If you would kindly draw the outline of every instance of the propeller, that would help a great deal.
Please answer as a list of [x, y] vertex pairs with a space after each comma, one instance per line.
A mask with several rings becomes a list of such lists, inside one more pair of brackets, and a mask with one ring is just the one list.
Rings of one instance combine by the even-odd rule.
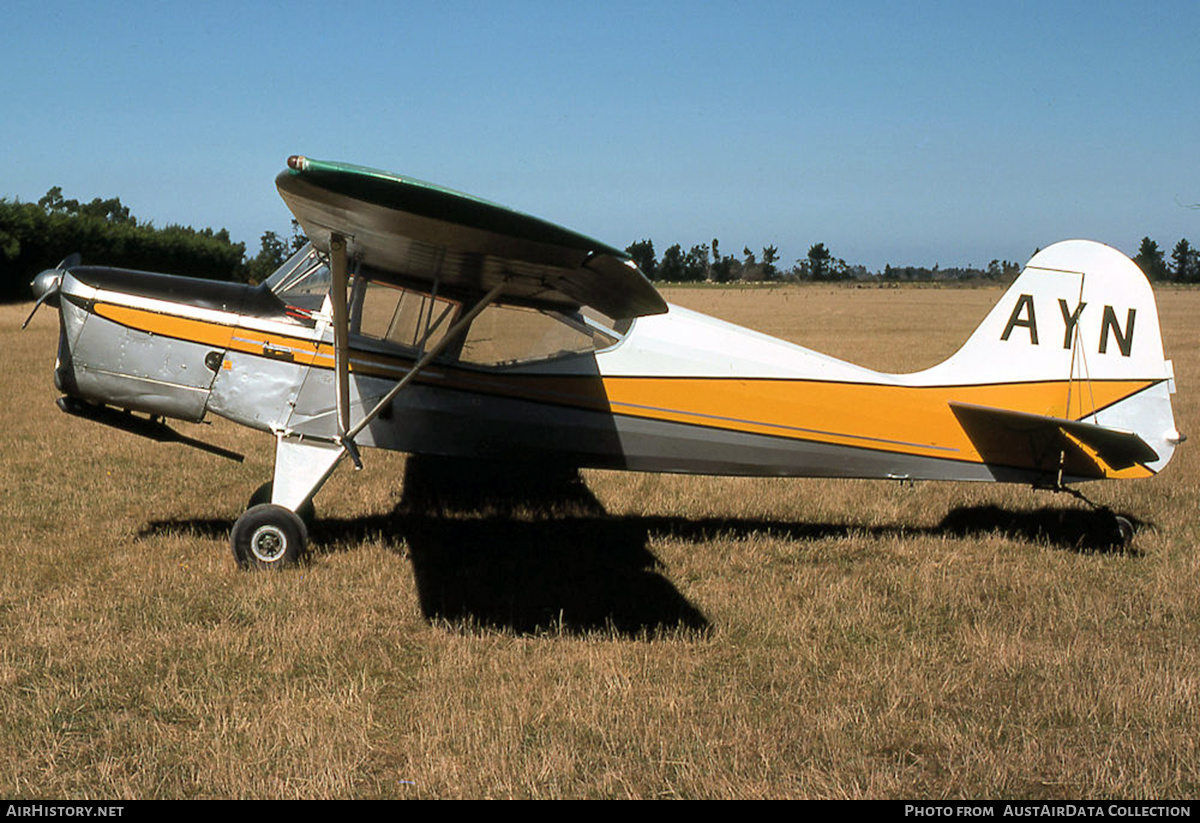
[[77, 252], [66, 257], [53, 269], [48, 269], [41, 272], [31, 281], [31, 288], [37, 299], [30, 314], [22, 325], [22, 329], [26, 328], [42, 304], [48, 302], [57, 307], [57, 299], [61, 286], [63, 274], [69, 269], [81, 263], [81, 255]]

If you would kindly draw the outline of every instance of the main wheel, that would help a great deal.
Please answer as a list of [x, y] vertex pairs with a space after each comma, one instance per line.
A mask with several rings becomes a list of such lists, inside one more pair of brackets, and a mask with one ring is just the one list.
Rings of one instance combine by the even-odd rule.
[[[273, 482], [269, 481], [259, 486], [248, 500], [247, 510], [261, 504], [272, 503]], [[297, 512], [307, 528], [311, 529], [315, 521], [315, 504], [310, 500], [299, 508]]]
[[307, 542], [307, 529], [302, 519], [295, 513], [283, 507], [268, 503], [254, 506], [241, 515], [235, 523], [231, 533], [231, 545], [235, 559], [241, 567], [250, 569], [283, 568], [297, 564], [304, 555]]

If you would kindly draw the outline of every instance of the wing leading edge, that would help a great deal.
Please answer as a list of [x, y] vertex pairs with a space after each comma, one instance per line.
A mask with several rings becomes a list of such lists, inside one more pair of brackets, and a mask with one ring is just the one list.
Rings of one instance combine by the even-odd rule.
[[549, 222], [465, 194], [414, 179], [359, 166], [294, 156], [276, 180], [279, 192], [314, 245], [328, 253], [332, 235], [345, 237], [348, 257], [383, 272], [418, 281], [439, 281], [443, 286], [476, 293], [486, 292], [503, 282], [502, 297], [549, 306], [575, 308], [586, 304], [616, 319], [666, 312], [666, 303], [625, 252]]

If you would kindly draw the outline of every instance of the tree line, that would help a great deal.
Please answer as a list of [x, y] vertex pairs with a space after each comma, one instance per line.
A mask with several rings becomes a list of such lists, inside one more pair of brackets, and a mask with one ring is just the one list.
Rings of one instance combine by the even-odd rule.
[[[763, 247], [761, 256], [745, 246], [741, 257], [721, 254], [718, 238], [714, 238], [711, 244], [695, 245], [685, 253], [680, 244], [671, 245], [658, 260], [652, 240], [642, 239], [627, 247], [626, 251], [651, 280], [662, 282], [789, 282], [808, 281], [827, 282], [850, 281], [927, 282], [983, 281], [1009, 283], [1021, 272], [1022, 263], [996, 259], [984, 267], [896, 266], [888, 264], [881, 270], [872, 272], [862, 265], [852, 265], [834, 256], [823, 242], [811, 246], [806, 256], [787, 269], [778, 267], [778, 249], [774, 246]], [[1200, 252], [1185, 239], [1178, 240], [1168, 263], [1156, 242], [1145, 236], [1134, 260], [1152, 282], [1200, 283]]]
[[1151, 281], [1162, 282], [1195, 283], [1200, 282], [1200, 250], [1194, 249], [1186, 238], [1179, 239], [1172, 252], [1170, 264], [1165, 260], [1163, 253], [1156, 242], [1148, 237], [1143, 237], [1138, 253], [1133, 259]]
[[269, 231], [262, 234], [260, 250], [253, 257], [247, 256], [245, 243], [233, 242], [227, 230], [199, 229], [173, 224], [161, 228], [137, 219], [118, 198], [97, 198], [85, 203], [65, 198], [60, 187], [53, 187], [35, 204], [0, 198], [0, 300], [24, 300], [30, 298], [29, 281], [41, 270], [53, 267], [68, 255], [79, 251], [84, 262], [222, 280], [257, 282], [267, 276], [285, 260], [290, 253], [305, 242], [293, 220], [293, 236], [284, 239]]
[[[79, 252], [85, 262], [223, 280], [260, 282], [306, 241], [294, 220], [290, 238], [264, 231], [257, 254], [248, 255], [245, 243], [233, 242], [226, 229], [199, 229], [173, 224], [160, 228], [137, 219], [118, 198], [96, 199], [86, 203], [64, 198], [61, 187], [53, 187], [35, 204], [0, 198], [0, 300], [28, 300], [28, 283], [37, 272], [52, 267], [69, 254]], [[687, 252], [676, 242], [658, 257], [651, 239], [638, 240], [625, 249], [649, 279], [661, 282], [794, 282], [881, 281], [898, 282], [1011, 281], [1020, 272], [1020, 263], [994, 259], [986, 267], [888, 266], [873, 272], [834, 256], [824, 243], [812, 244], [807, 255], [786, 269], [781, 267], [778, 248], [772, 244], [756, 252], [745, 245], [740, 254], [726, 254], [717, 237], [709, 244], [693, 245]], [[1200, 283], [1200, 252], [1185, 239], [1178, 240], [1168, 260], [1156, 242], [1145, 236], [1134, 260], [1153, 282]]]

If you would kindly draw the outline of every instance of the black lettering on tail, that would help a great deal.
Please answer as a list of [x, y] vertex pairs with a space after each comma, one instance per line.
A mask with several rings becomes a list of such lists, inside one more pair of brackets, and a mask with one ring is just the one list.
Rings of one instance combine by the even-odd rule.
[[1069, 350], [1072, 346], [1072, 338], [1083, 309], [1088, 304], [1084, 301], [1081, 301], [1072, 313], [1069, 313], [1068, 306], [1064, 299], [1059, 298], [1058, 301], [1065, 325], [1065, 330], [1063, 348]]
[[1136, 309], [1132, 308], [1128, 309], [1126, 326], [1124, 334], [1118, 324], [1114, 310], [1112, 306], [1106, 305], [1104, 310], [1099, 348], [1100, 353], [1106, 353], [1107, 349], [1109, 328], [1111, 328], [1118, 347], [1122, 356], [1129, 357], [1131, 352], [1136, 313]]
[[[1002, 341], [1007, 341], [1014, 328], [1019, 326], [1029, 328], [1030, 342], [1034, 345], [1038, 345], [1038, 339], [1034, 307], [1032, 295], [1028, 294], [1021, 294], [1007, 324], [1001, 338]], [[1027, 310], [1023, 319], [1022, 314], [1024, 310]]]

